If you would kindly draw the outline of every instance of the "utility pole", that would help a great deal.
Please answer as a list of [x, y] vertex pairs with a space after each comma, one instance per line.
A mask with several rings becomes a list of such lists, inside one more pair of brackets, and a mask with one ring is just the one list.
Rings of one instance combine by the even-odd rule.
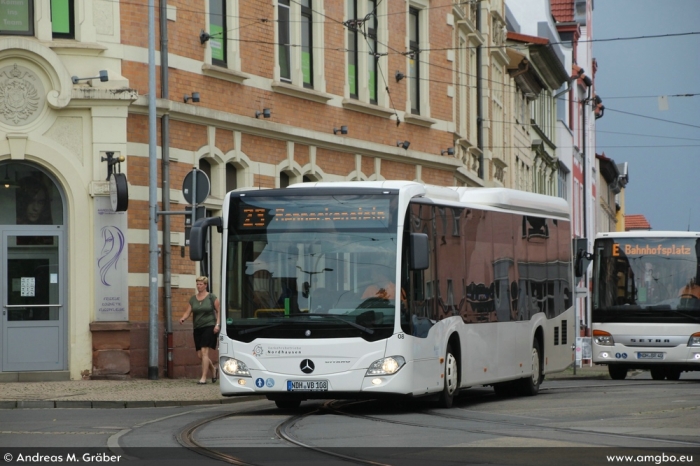
[[148, 0], [148, 72], [149, 92], [148, 96], [149, 146], [149, 288], [149, 348], [148, 379], [157, 380], [159, 375], [158, 360], [158, 255], [157, 232], [157, 192], [156, 188], [157, 178], [157, 142], [156, 119], [155, 30], [155, 0]]

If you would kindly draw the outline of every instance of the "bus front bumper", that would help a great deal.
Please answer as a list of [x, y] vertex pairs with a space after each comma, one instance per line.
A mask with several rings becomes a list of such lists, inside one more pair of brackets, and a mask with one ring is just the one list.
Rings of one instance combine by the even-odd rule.
[[221, 371], [220, 386], [222, 396], [265, 395], [272, 398], [282, 395], [311, 399], [365, 397], [372, 398], [387, 395], [410, 395], [412, 391], [411, 382], [412, 363], [407, 362], [399, 371], [391, 375], [366, 376], [367, 370], [362, 369], [326, 374], [296, 375], [276, 373], [271, 371], [251, 370], [250, 377], [232, 376]]

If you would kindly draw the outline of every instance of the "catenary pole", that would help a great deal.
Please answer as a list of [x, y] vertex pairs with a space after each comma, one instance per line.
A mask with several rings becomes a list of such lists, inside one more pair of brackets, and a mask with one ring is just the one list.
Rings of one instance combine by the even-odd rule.
[[157, 192], [156, 188], [157, 178], [157, 150], [156, 105], [155, 30], [155, 0], [148, 0], [148, 94], [149, 148], [149, 292], [149, 346], [148, 379], [153, 380], [158, 380], [158, 262], [157, 225]]

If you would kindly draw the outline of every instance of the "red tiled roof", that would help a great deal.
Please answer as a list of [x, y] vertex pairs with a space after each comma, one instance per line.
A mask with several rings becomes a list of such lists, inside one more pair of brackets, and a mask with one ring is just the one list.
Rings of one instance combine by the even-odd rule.
[[570, 22], [574, 21], [574, 0], [550, 0], [551, 6], [551, 12], [557, 22]]
[[651, 230], [651, 226], [647, 220], [644, 215], [638, 214], [629, 214], [625, 216], [625, 231], [640, 230]]
[[540, 45], [549, 45], [549, 40], [545, 38], [518, 33], [509, 31], [507, 34], [507, 39], [516, 41], [520, 42], [529, 43]]

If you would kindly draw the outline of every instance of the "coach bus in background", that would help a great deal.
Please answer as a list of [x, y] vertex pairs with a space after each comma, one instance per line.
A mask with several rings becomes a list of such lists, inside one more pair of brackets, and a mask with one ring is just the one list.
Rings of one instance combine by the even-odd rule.
[[322, 182], [296, 184], [284, 189], [233, 191], [226, 196], [222, 218], [199, 219], [190, 233], [190, 259], [203, 260], [207, 230], [214, 225], [223, 233], [221, 292], [225, 323], [220, 339], [221, 393], [225, 396], [264, 395], [282, 408], [297, 408], [302, 400], [329, 398], [431, 397], [447, 408], [461, 389], [477, 385], [492, 385], [499, 394], [535, 395], [545, 375], [571, 366], [573, 353], [572, 248], [567, 202], [559, 198], [499, 188], [447, 188], [406, 181]]
[[700, 237], [699, 232], [639, 231], [600, 233], [595, 239], [593, 256], [592, 309], [592, 363], [607, 365], [611, 379], [623, 380], [631, 369], [648, 369], [655, 380], [678, 380], [682, 372], [700, 370]]

